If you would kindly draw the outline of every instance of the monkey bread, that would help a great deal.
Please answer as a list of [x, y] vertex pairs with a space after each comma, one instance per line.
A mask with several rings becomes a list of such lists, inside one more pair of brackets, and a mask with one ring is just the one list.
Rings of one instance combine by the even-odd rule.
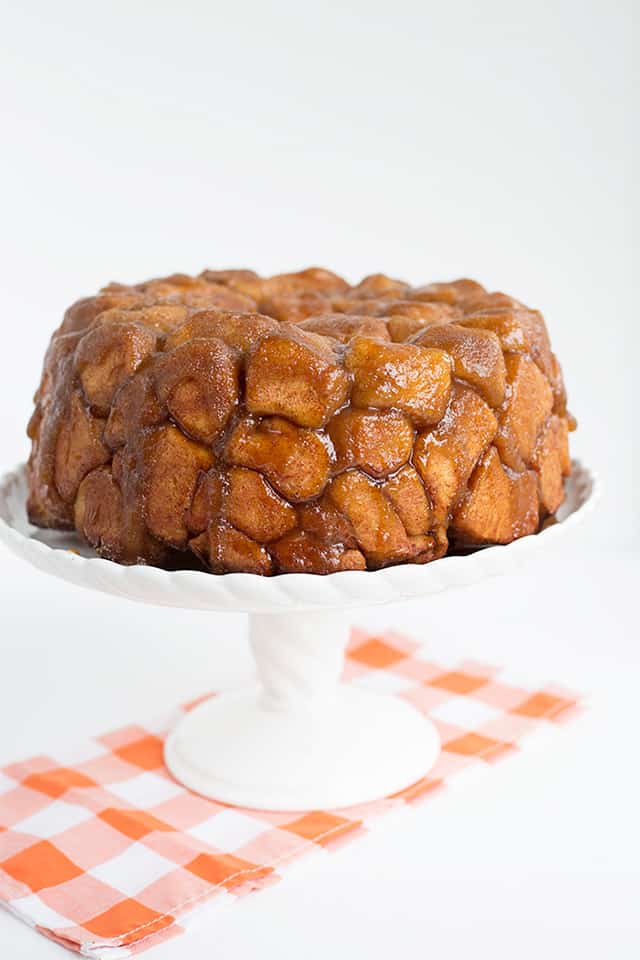
[[353, 286], [326, 269], [311, 269], [264, 278], [249, 270], [205, 271], [196, 278], [180, 274], [131, 286], [113, 284], [69, 307], [49, 346], [28, 430], [30, 441], [28, 514], [37, 526], [74, 530], [103, 557], [124, 564], [146, 563], [168, 568], [203, 567], [215, 573], [246, 572], [264, 575], [374, 569], [398, 563], [427, 563], [457, 549], [509, 542], [535, 532], [563, 501], [563, 479], [569, 474], [568, 433], [576, 425], [567, 411], [561, 369], [552, 351], [542, 315], [512, 298], [465, 279], [416, 287], [377, 273]]

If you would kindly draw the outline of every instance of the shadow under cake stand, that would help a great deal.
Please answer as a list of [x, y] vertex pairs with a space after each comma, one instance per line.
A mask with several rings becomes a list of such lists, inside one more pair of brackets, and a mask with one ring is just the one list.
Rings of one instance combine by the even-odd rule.
[[547, 549], [582, 520], [597, 499], [597, 484], [593, 475], [576, 460], [566, 487], [566, 498], [554, 521], [539, 533], [505, 546], [488, 547], [462, 556], [449, 556], [427, 565], [401, 565], [372, 572], [350, 571], [327, 575], [289, 574], [268, 578], [243, 573], [216, 575], [198, 571], [169, 571], [142, 565], [127, 567], [99, 558], [73, 535], [35, 528], [26, 518], [26, 472], [23, 466], [0, 479], [0, 537], [12, 551], [39, 569], [80, 586], [148, 604], [249, 614], [249, 642], [257, 665], [259, 689], [213, 697], [188, 712], [166, 739], [165, 762], [173, 776], [193, 791], [225, 803], [261, 809], [299, 811], [347, 806], [374, 800], [401, 790], [425, 776], [437, 759], [440, 747], [436, 727], [410, 704], [394, 696], [375, 694], [340, 682], [349, 630], [344, 609], [406, 600], [468, 585], [513, 569], [540, 548]]

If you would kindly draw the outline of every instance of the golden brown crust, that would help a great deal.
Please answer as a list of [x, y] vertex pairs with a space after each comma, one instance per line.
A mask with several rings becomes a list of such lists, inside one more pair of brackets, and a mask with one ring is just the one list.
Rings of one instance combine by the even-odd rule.
[[541, 314], [503, 293], [490, 293], [471, 279], [413, 287], [405, 282], [374, 273], [353, 287], [330, 270], [314, 268], [265, 278], [249, 270], [204, 271], [198, 278], [180, 274], [131, 286], [112, 284], [69, 307], [49, 346], [30, 424], [29, 516], [37, 525], [74, 529], [103, 556], [119, 562], [187, 566], [201, 562], [214, 572], [287, 573], [372, 569], [394, 563], [424, 563], [442, 556], [450, 546], [505, 543], [534, 531], [563, 502], [563, 480], [570, 471], [567, 434], [576, 424], [567, 412], [563, 380]]

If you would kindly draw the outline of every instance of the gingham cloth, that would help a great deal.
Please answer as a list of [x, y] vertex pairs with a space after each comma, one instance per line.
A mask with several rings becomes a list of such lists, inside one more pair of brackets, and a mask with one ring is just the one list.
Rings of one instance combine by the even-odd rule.
[[463, 771], [479, 770], [517, 750], [520, 742], [531, 733], [568, 718], [578, 710], [578, 697], [560, 688], [526, 689], [500, 680], [498, 668], [468, 660], [448, 669], [429, 661], [426, 646], [393, 633], [373, 636], [354, 630], [347, 655], [345, 679], [362, 687], [402, 696], [434, 720], [443, 741], [442, 755], [427, 777], [407, 789], [380, 802], [334, 811], [318, 811], [300, 815], [240, 809], [209, 801], [185, 790], [171, 778], [163, 764], [163, 737], [186, 706], [152, 724], [126, 726], [66, 750], [9, 765], [0, 772], [0, 899], [9, 910], [41, 933], [86, 956], [112, 960], [129, 956], [182, 933], [203, 904], [209, 910], [277, 881], [298, 856], [323, 855], [343, 840], [354, 838], [384, 812], [422, 799]]

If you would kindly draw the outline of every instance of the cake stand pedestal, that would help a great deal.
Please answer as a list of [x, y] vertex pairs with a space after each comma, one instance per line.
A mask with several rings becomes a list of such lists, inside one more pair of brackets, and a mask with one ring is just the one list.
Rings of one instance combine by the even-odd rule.
[[404, 789], [427, 774], [439, 754], [439, 740], [433, 724], [410, 705], [396, 697], [376, 694], [339, 683], [349, 631], [344, 609], [415, 598], [464, 586], [512, 570], [543, 546], [547, 549], [582, 520], [597, 499], [597, 482], [591, 473], [577, 461], [566, 485], [566, 499], [554, 522], [539, 533], [505, 546], [488, 547], [464, 556], [450, 556], [424, 566], [402, 565], [373, 572], [351, 571], [324, 576], [296, 573], [266, 579], [252, 574], [213, 575], [197, 571], [168, 571], [146, 566], [125, 567], [99, 558], [73, 536], [34, 528], [25, 517], [26, 481], [24, 466], [0, 478], [0, 538], [16, 553], [41, 570], [81, 586], [146, 603], [190, 609], [248, 612], [250, 644], [257, 664], [259, 689], [213, 697], [188, 712], [166, 739], [165, 758], [170, 773], [191, 790], [220, 801], [245, 807], [288, 811], [347, 806], [370, 801]]
[[393, 793], [419, 780], [435, 762], [441, 745], [433, 724], [400, 698], [377, 695], [339, 682], [349, 633], [341, 612], [291, 614], [252, 614], [249, 619], [249, 637], [258, 672], [258, 691], [214, 697], [189, 712], [170, 735], [165, 746], [165, 761], [174, 776], [192, 790], [228, 803], [274, 810], [301, 810], [347, 806]]

